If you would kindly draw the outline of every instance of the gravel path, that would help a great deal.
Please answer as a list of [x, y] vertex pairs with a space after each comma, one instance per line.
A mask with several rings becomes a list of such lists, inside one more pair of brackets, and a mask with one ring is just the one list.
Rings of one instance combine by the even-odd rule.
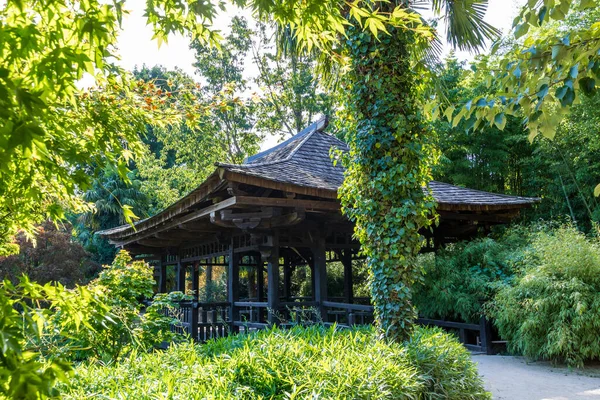
[[586, 368], [582, 370], [571, 370], [567, 368], [555, 367], [548, 363], [543, 362], [527, 363], [522, 357], [473, 355], [473, 360], [478, 363], [479, 371], [485, 382], [486, 389], [492, 393], [494, 399], [505, 400], [600, 400], [600, 367], [596, 366]]

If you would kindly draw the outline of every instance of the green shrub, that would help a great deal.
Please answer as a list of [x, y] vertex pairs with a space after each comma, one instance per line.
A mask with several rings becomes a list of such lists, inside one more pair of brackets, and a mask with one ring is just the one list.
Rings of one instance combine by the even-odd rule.
[[[169, 325], [174, 320], [161, 314], [159, 308], [172, 304], [169, 298], [160, 298], [156, 305], [150, 307], [142, 314], [143, 305], [140, 300], [151, 297], [154, 282], [152, 267], [141, 261], [133, 261], [127, 252], [120, 251], [111, 266], [105, 266], [99, 277], [85, 286], [79, 286], [72, 290], [61, 291], [61, 302], [55, 301], [45, 307], [44, 312], [47, 316], [44, 322], [41, 334], [32, 337], [29, 344], [48, 359], [62, 358], [73, 361], [82, 361], [91, 357], [107, 362], [116, 360], [134, 349], [149, 350], [163, 342], [173, 340], [176, 335], [170, 332]], [[72, 309], [70, 302], [77, 298], [76, 318], [65, 318], [65, 313]]]
[[512, 277], [515, 264], [519, 263], [523, 253], [522, 249], [526, 244], [526, 239], [516, 232], [521, 228], [514, 228], [497, 240], [490, 238], [477, 239], [470, 242], [451, 244], [435, 253], [424, 254], [419, 256], [420, 263], [424, 270], [424, 276], [422, 282], [414, 287], [413, 297], [414, 303], [420, 314], [428, 318], [436, 318], [477, 323], [482, 313], [482, 303], [492, 299], [500, 283], [508, 281]]
[[600, 245], [597, 238], [591, 239], [578, 232], [573, 226], [565, 225], [553, 231], [537, 234], [527, 255], [524, 270], [517, 277], [513, 285], [507, 285], [496, 295], [494, 303], [490, 307], [489, 313], [494, 318], [500, 334], [509, 344], [509, 349], [535, 359], [547, 359], [580, 367], [585, 360], [600, 359]]
[[245, 335], [232, 336], [199, 346], [186, 343], [173, 346], [166, 351], [149, 354], [132, 354], [121, 362], [110, 366], [100, 366], [96, 364], [79, 365], [70, 388], [65, 388], [65, 399], [94, 398], [135, 398], [140, 399], [173, 398], [253, 399], [262, 398], [288, 399], [313, 398], [342, 399], [487, 399], [490, 395], [485, 392], [469, 354], [454, 338], [437, 329], [415, 328], [410, 341], [403, 344], [387, 343], [376, 338], [374, 330], [366, 329], [337, 331], [333, 328], [315, 326], [307, 328], [296, 327], [286, 331], [276, 329]]

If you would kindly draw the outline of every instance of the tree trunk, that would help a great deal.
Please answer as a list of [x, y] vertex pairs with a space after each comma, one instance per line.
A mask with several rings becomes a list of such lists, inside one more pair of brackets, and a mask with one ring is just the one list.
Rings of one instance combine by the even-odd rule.
[[420, 270], [416, 263], [416, 256], [424, 242], [418, 230], [431, 224], [434, 205], [432, 197], [423, 191], [423, 185], [430, 181], [430, 166], [435, 153], [430, 142], [430, 135], [418, 102], [422, 95], [419, 91], [421, 75], [410, 62], [409, 49], [414, 47], [414, 34], [408, 30], [389, 28], [390, 36], [380, 33], [378, 40], [369, 31], [349, 27], [344, 56], [351, 58], [351, 68], [342, 78], [345, 108], [340, 112], [346, 140], [351, 151], [344, 161], [347, 169], [340, 193], [344, 212], [356, 223], [356, 233], [368, 258], [370, 274], [370, 290], [375, 309], [376, 325], [383, 336], [393, 340], [404, 340], [416, 315], [411, 300], [411, 286], [419, 278]]

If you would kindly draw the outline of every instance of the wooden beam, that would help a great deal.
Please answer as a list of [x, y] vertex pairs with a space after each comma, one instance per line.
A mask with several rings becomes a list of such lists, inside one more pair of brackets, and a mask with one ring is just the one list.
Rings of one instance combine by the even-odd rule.
[[219, 176], [229, 181], [237, 182], [260, 187], [283, 191], [284, 192], [291, 192], [306, 195], [325, 198], [336, 199], [337, 201], [337, 190], [330, 190], [311, 187], [300, 186], [287, 183], [279, 182], [226, 170], [224, 168], [219, 170]]
[[338, 201], [301, 200], [297, 199], [269, 198], [242, 196], [236, 196], [224, 200], [218, 203], [209, 206], [202, 209], [174, 219], [163, 224], [130, 236], [122, 240], [115, 240], [111, 239], [111, 243], [120, 246], [125, 246], [158, 233], [165, 231], [186, 223], [194, 221], [207, 216], [214, 212], [233, 207], [254, 206], [288, 207], [306, 210], [307, 212], [318, 211], [339, 211], [340, 206]]
[[185, 223], [194, 221], [205, 216], [208, 216], [212, 212], [230, 207], [236, 204], [236, 197], [232, 197], [215, 204], [214, 204], [203, 209], [193, 212], [182, 217], [176, 218], [171, 221], [166, 223], [155, 230], [150, 230], [142, 232], [122, 241], [115, 241], [111, 240], [111, 243], [118, 245], [126, 245], [140, 240], [141, 239], [151, 236], [158, 232], [164, 231]]
[[136, 242], [143, 246], [147, 247], [160, 248], [171, 247], [175, 247], [179, 246], [182, 242], [181, 240], [176, 240], [156, 239], [143, 239]]
[[454, 220], [477, 221], [487, 222], [502, 223], [508, 223], [519, 214], [518, 210], [507, 213], [486, 214], [478, 213], [464, 214], [466, 213], [443, 211], [445, 210], [441, 210], [437, 212], [442, 220]]
[[338, 200], [332, 201], [312, 200], [281, 198], [259, 197], [240, 196], [236, 196], [236, 206], [254, 206], [277, 207], [283, 207], [303, 209], [309, 212], [313, 210], [328, 211], [340, 211], [340, 204]]

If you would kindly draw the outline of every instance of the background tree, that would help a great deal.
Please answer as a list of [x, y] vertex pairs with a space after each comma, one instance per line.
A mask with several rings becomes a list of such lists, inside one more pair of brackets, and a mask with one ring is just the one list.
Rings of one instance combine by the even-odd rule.
[[[0, 234], [0, 254], [18, 250], [10, 243], [18, 230], [23, 229], [31, 235], [36, 223], [48, 218], [57, 219], [63, 218], [67, 209], [83, 211], [86, 205], [78, 195], [80, 190], [86, 190], [91, 177], [76, 167], [90, 162], [100, 169], [107, 164], [120, 165], [119, 171], [125, 176], [126, 165], [131, 156], [139, 150], [137, 132], [144, 122], [151, 119], [154, 110], [143, 106], [140, 96], [133, 95], [137, 88], [130, 85], [126, 73], [110, 63], [122, 15], [121, 3], [101, 4], [97, 1], [71, 3], [57, 0], [42, 3], [33, 1], [19, 2], [9, 1], [0, 7], [0, 105]], [[83, 76], [85, 71], [96, 77], [97, 88], [87, 92], [77, 89], [76, 84]], [[166, 119], [158, 119], [158, 123], [168, 123]]]
[[145, 66], [133, 73], [136, 78], [148, 84], [153, 84], [156, 88], [168, 94], [168, 102], [188, 104], [195, 124], [184, 123], [176, 124], [165, 127], [158, 127], [148, 124], [142, 136], [143, 146], [141, 154], [134, 162], [142, 181], [141, 190], [148, 198], [151, 204], [149, 213], [153, 214], [172, 204], [195, 188], [213, 171], [215, 162], [225, 159], [224, 147], [214, 146], [219, 139], [218, 133], [212, 132], [208, 122], [211, 118], [211, 101], [220, 101], [220, 99], [208, 98], [202, 94], [191, 96], [184, 88], [197, 85], [193, 78], [180, 70], [169, 71], [159, 65], [149, 68]]
[[[472, 129], [477, 116], [455, 123], [449, 114], [435, 122], [434, 127], [437, 134], [437, 142], [442, 153], [441, 162], [433, 170], [435, 179], [476, 189], [516, 195], [542, 197], [541, 204], [535, 208], [524, 213], [527, 220], [552, 219], [566, 215], [576, 221], [580, 229], [589, 230], [598, 219], [599, 207], [592, 190], [600, 178], [594, 154], [597, 149], [597, 131], [599, 94], [582, 97], [580, 104], [573, 106], [571, 112], [557, 127], [554, 140], [539, 136], [530, 143], [527, 139], [527, 133], [520, 117], [508, 115], [503, 131], [496, 126], [487, 126], [476, 130]], [[452, 104], [464, 103], [475, 97], [493, 94], [495, 89], [487, 86], [486, 79], [476, 71], [462, 67], [453, 57], [447, 59], [440, 75], [445, 98]]]
[[0, 257], [0, 281], [7, 279], [16, 285], [22, 275], [26, 275], [33, 281], [43, 285], [49, 282], [58, 282], [68, 287], [73, 287], [90, 279], [99, 269], [99, 265], [91, 260], [92, 255], [88, 252], [78, 243], [73, 238], [71, 226], [66, 224], [59, 227], [48, 221], [36, 228], [36, 246], [23, 234], [17, 235], [20, 254]]
[[218, 96], [222, 102], [211, 112], [210, 116], [203, 127], [205, 132], [210, 132], [213, 136], [212, 147], [219, 147], [225, 157], [221, 158], [220, 162], [241, 163], [247, 155], [255, 153], [258, 149], [262, 137], [257, 134], [255, 129], [256, 119], [254, 105], [250, 99], [244, 98], [244, 94], [249, 90], [249, 84], [244, 74], [245, 62], [250, 50], [252, 42], [252, 33], [246, 20], [240, 17], [234, 17], [230, 25], [231, 32], [226, 36], [220, 45], [220, 49], [208, 46], [202, 42], [195, 40], [191, 46], [196, 52], [196, 63], [194, 64], [201, 79], [207, 82], [201, 87], [204, 94], [211, 97]]
[[138, 177], [135, 169], [127, 173], [127, 180], [123, 179], [113, 167], [107, 166], [96, 176], [90, 189], [83, 194], [83, 200], [92, 205], [92, 209], [85, 213], [70, 216], [73, 222], [77, 239], [92, 255], [94, 261], [100, 264], [108, 264], [112, 262], [117, 250], [106, 238], [95, 235], [96, 231], [112, 228], [126, 223], [126, 217], [123, 210], [128, 210], [141, 218], [148, 217], [150, 210], [150, 199], [142, 190], [143, 183]]
[[294, 51], [295, 41], [289, 29], [278, 31], [271, 25], [259, 22], [253, 36], [252, 56], [254, 64], [258, 69], [258, 74], [254, 81], [259, 87], [260, 95], [256, 96], [257, 104], [256, 110], [257, 120], [256, 128], [268, 134], [279, 134], [284, 139], [296, 134], [310, 124], [320, 115], [333, 115], [334, 96], [319, 85], [318, 77], [315, 72], [317, 65], [316, 54], [312, 52], [308, 53], [301, 53]]
[[[492, 55], [498, 56], [492, 60], [483, 58], [477, 69], [490, 87], [495, 87], [493, 95], [477, 96], [460, 107], [449, 106], [444, 112], [452, 118], [454, 126], [463, 118], [473, 118], [475, 129], [488, 123], [502, 130], [506, 124], [507, 116], [512, 115], [524, 118], [531, 141], [540, 134], [549, 139], [554, 139], [558, 127], [574, 105], [581, 101], [582, 95], [593, 95], [597, 89], [596, 79], [600, 79], [600, 4], [597, 0], [571, 1], [538, 0], [528, 2], [514, 22], [514, 39], [507, 43], [498, 41], [492, 49]], [[600, 183], [594, 189], [595, 195], [600, 195]], [[434, 116], [439, 115], [441, 111], [436, 107], [433, 111]]]

